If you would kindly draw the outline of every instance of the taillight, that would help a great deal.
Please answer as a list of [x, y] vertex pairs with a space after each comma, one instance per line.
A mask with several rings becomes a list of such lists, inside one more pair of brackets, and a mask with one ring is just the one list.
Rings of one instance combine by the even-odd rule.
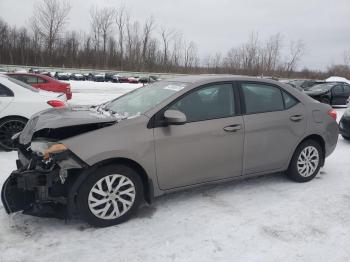
[[49, 100], [51, 101], [47, 101], [47, 105], [48, 104], [53, 107], [57, 108], [62, 107], [66, 107], [66, 103], [62, 101], [58, 100]]
[[337, 114], [336, 110], [332, 109], [331, 109], [326, 113], [335, 120], [337, 119]]

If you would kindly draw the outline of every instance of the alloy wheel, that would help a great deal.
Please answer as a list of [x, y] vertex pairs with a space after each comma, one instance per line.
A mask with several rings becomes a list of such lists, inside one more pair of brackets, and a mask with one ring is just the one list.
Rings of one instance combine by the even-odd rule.
[[88, 198], [88, 206], [91, 212], [98, 218], [108, 220], [117, 218], [123, 215], [133, 206], [135, 199], [136, 195], [136, 191], [134, 183], [127, 177], [119, 174], [113, 174], [104, 177], [97, 181], [91, 189]]
[[314, 174], [314, 173], [318, 166], [319, 162], [319, 153], [317, 149], [313, 146], [306, 146], [301, 152], [298, 158], [297, 163], [297, 168], [300, 175], [304, 177], [308, 177]]

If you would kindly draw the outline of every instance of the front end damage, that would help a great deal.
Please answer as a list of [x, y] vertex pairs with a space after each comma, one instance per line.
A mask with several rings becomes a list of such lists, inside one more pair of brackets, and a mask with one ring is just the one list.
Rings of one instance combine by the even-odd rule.
[[[49, 159], [44, 159], [44, 157], [28, 151], [28, 149], [19, 148], [19, 160], [17, 160], [17, 170], [13, 171], [3, 185], [1, 193], [1, 199], [7, 213], [12, 213], [20, 211], [31, 215], [45, 217], [68, 218], [72, 216], [73, 211], [68, 209], [68, 202], [70, 190], [85, 165], [84, 163], [68, 150], [60, 153], [52, 154]], [[26, 159], [25, 153], [31, 157]], [[23, 150], [27, 151], [23, 154]]]
[[80, 107], [78, 108], [69, 108], [43, 111], [35, 115], [30, 119], [20, 135], [15, 135], [13, 138], [18, 146], [18, 150], [17, 170], [13, 171], [3, 185], [1, 193], [1, 199], [7, 213], [11, 213], [22, 211], [27, 214], [38, 216], [64, 218], [69, 218], [73, 216], [76, 209], [74, 205], [74, 198], [82, 179], [81, 174], [88, 166], [73, 153], [63, 144], [59, 142], [64, 139], [88, 132], [103, 128], [117, 123], [117, 119], [113, 116], [103, 111], [97, 111], [88, 107]]

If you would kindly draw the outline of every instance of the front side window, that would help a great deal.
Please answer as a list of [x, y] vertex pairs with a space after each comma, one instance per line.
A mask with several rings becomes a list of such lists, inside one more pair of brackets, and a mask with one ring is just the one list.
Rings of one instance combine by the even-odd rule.
[[273, 86], [260, 83], [242, 83], [241, 87], [243, 92], [246, 109], [246, 113], [249, 114], [260, 113], [267, 112], [280, 111], [284, 110], [284, 104], [281, 90], [278, 88]]
[[188, 122], [192, 122], [220, 118], [224, 118], [229, 117], [235, 115], [234, 96], [232, 84], [228, 84], [216, 84], [204, 87], [198, 90], [194, 91], [182, 98], [170, 107], [169, 109], [178, 110], [185, 114]]

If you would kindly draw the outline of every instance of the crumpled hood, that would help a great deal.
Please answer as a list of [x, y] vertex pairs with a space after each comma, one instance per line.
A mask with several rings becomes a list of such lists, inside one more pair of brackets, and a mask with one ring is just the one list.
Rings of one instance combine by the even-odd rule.
[[328, 91], [329, 90], [324, 90], [318, 89], [320, 90], [310, 90], [304, 91], [304, 93], [310, 96], [316, 96], [327, 93]]
[[62, 139], [80, 134], [86, 132], [98, 129], [113, 124], [117, 122], [117, 118], [108, 112], [104, 111], [99, 111], [92, 109], [88, 106], [81, 106], [77, 107], [59, 108], [54, 108], [42, 111], [34, 115], [28, 122], [26, 126], [21, 133], [19, 140], [20, 144], [26, 144], [30, 143], [35, 133], [39, 137], [55, 139]]

